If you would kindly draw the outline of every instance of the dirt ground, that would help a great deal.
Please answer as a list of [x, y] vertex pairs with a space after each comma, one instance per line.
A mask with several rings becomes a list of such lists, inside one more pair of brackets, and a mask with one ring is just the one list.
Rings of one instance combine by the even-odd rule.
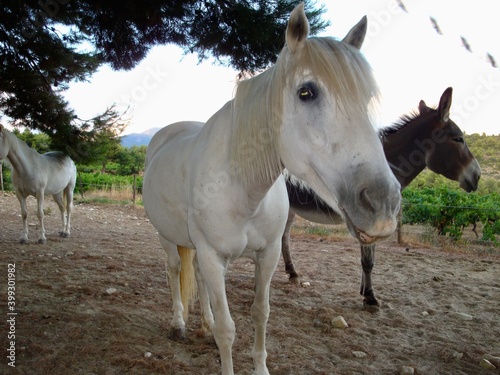
[[[4, 322], [1, 335], [3, 353], [0, 374], [176, 374], [219, 374], [218, 350], [212, 338], [199, 337], [198, 330], [200, 324], [198, 304], [192, 309], [188, 326], [188, 338], [184, 343], [168, 339], [171, 304], [163, 255], [154, 229], [146, 218], [142, 208], [130, 206], [80, 204], [74, 210], [71, 239], [59, 239], [60, 216], [51, 198], [46, 201], [47, 245], [36, 244], [38, 226], [34, 198], [29, 201], [30, 243], [18, 244], [21, 226], [19, 203], [13, 195], [0, 196], [0, 254], [1, 276], [0, 301]], [[406, 365], [417, 374], [500, 374], [498, 369], [486, 370], [478, 365], [484, 355], [500, 356], [500, 260], [497, 256], [459, 251], [446, 251], [418, 246], [400, 247], [391, 240], [378, 246], [373, 281], [376, 294], [383, 305], [379, 312], [371, 313], [364, 310], [359, 290], [361, 271], [358, 246], [353, 238], [330, 236], [326, 238], [296, 232], [292, 244], [296, 268], [311, 285], [304, 287], [289, 284], [281, 261], [271, 284], [271, 312], [268, 328], [268, 368], [272, 375], [298, 374], [400, 374]], [[253, 337], [250, 314], [253, 297], [253, 264], [246, 258], [231, 264], [227, 279], [228, 299], [237, 331], [233, 353], [235, 373], [252, 374], [251, 348]], [[15, 325], [10, 324], [7, 308], [8, 265], [15, 264]], [[15, 368], [9, 366], [5, 353], [10, 344], [9, 333], [14, 333]], [[342, 315], [350, 327], [344, 329], [333, 328], [329, 321]]]

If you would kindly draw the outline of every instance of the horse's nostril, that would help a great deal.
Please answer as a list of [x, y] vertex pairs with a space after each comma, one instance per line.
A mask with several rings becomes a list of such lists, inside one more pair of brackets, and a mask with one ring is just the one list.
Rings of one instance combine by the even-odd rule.
[[366, 188], [364, 188], [360, 191], [359, 196], [361, 206], [373, 212], [377, 211], [376, 210], [368, 194], [368, 189]]

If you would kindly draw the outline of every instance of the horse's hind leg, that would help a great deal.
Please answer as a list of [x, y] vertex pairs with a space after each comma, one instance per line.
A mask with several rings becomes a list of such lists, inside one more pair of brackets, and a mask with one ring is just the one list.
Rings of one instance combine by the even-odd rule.
[[39, 220], [40, 226], [40, 235], [37, 243], [44, 244], [46, 243], [45, 229], [44, 226], [44, 214], [43, 210], [44, 200], [44, 194], [43, 189], [42, 191], [37, 193], [37, 216]]
[[28, 236], [29, 232], [27, 220], [27, 214], [26, 197], [17, 192], [16, 193], [17, 197], [20, 203], [21, 209], [21, 215], [22, 219], [23, 227], [22, 233], [19, 242], [22, 243], [27, 243], [28, 241]]
[[61, 214], [62, 224], [62, 229], [59, 233], [61, 237], [69, 237], [69, 233], [68, 235], [66, 235], [67, 217], [66, 219], [65, 206], [63, 200], [62, 194], [60, 193], [58, 194], [53, 195], [53, 198], [56, 203], [57, 204]]
[[59, 205], [61, 212], [62, 217], [63, 229], [61, 233], [60, 232], [61, 237], [65, 238], [69, 238], [71, 233], [71, 215], [73, 204], [73, 195], [74, 185], [69, 184], [63, 192], [62, 201], [62, 209]]
[[361, 288], [360, 292], [364, 297], [364, 305], [367, 310], [372, 311], [376, 311], [380, 307], [379, 303], [376, 298], [373, 291], [371, 278], [371, 274], [374, 264], [375, 248], [375, 244], [369, 245], [361, 245], [361, 261], [363, 272], [361, 284]]
[[169, 285], [172, 298], [172, 309], [173, 315], [171, 323], [170, 337], [175, 340], [180, 340], [185, 339], [185, 322], [183, 318], [183, 313], [184, 309], [182, 304], [181, 295], [180, 282], [181, 260], [175, 244], [173, 244], [160, 236], [160, 242], [166, 253], [166, 261], [168, 284]]
[[295, 271], [290, 252], [290, 236], [291, 228], [293, 224], [295, 216], [291, 209], [289, 211], [284, 233], [282, 237], [282, 254], [285, 265], [285, 272], [289, 275], [289, 279], [290, 283], [299, 284], [300, 280], [298, 273]]
[[210, 304], [209, 298], [205, 283], [201, 273], [197, 257], [195, 254], [194, 263], [196, 280], [197, 282], [202, 316], [201, 321], [202, 326], [201, 327], [202, 333], [206, 336], [211, 335], [214, 323], [214, 319]]

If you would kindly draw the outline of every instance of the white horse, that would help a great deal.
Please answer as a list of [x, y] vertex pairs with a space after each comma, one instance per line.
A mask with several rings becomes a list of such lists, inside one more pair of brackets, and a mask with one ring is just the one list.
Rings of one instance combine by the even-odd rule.
[[396, 229], [396, 217], [400, 202], [400, 186], [386, 162], [381, 144], [371, 122], [368, 109], [371, 101], [378, 92], [370, 67], [358, 50], [366, 32], [366, 17], [340, 42], [331, 38], [308, 38], [309, 25], [302, 3], [291, 14], [286, 33], [286, 44], [273, 67], [257, 76], [240, 83], [234, 97], [205, 123], [181, 122], [167, 126], [154, 136], [148, 148], [143, 188], [143, 200], [148, 217], [159, 233], [161, 243], [167, 254], [167, 267], [173, 302], [172, 335], [181, 338], [185, 336], [185, 319], [179, 277], [185, 254], [184, 248], [195, 249], [194, 263], [202, 306], [204, 327], [211, 330], [220, 351], [222, 374], [233, 374], [232, 347], [235, 336], [235, 324], [231, 317], [225, 290], [225, 275], [230, 261], [242, 256], [250, 257], [255, 265], [255, 298], [251, 311], [255, 334], [252, 355], [256, 374], [267, 374], [265, 340], [269, 309], [269, 293], [271, 277], [279, 261], [282, 234], [285, 227], [289, 205], [283, 175], [284, 168], [310, 186], [343, 217], [364, 244], [389, 236]]
[[43, 206], [45, 195], [52, 195], [59, 208], [61, 213], [63, 226], [60, 235], [65, 238], [70, 237], [70, 218], [73, 199], [73, 193], [76, 181], [76, 167], [73, 161], [67, 156], [60, 152], [49, 152], [42, 155], [31, 148], [24, 142], [0, 125], [0, 160], [7, 158], [11, 167], [11, 178], [14, 189], [21, 206], [23, 229], [20, 242], [25, 244], [28, 240], [28, 231], [26, 198], [31, 195], [37, 199], [37, 214], [40, 224], [40, 234], [38, 242], [42, 244], [46, 243]]

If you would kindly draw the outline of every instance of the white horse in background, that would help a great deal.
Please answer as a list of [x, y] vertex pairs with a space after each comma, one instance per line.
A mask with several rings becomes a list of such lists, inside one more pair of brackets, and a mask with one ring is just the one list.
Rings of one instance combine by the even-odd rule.
[[37, 214], [40, 224], [40, 234], [38, 242], [42, 244], [46, 243], [43, 206], [45, 195], [52, 195], [60, 210], [63, 224], [60, 236], [66, 238], [70, 237], [70, 219], [73, 200], [73, 193], [76, 182], [76, 167], [72, 159], [60, 152], [49, 152], [41, 154], [31, 148], [0, 124], [0, 160], [7, 158], [10, 165], [12, 183], [21, 206], [21, 212], [23, 224], [23, 229], [20, 242], [25, 244], [28, 240], [28, 230], [26, 198], [31, 195], [37, 199]]
[[232, 347], [235, 336], [235, 325], [230, 313], [225, 288], [225, 277], [230, 261], [242, 256], [250, 257], [255, 265], [255, 297], [251, 312], [255, 335], [252, 355], [256, 374], [267, 374], [265, 338], [270, 307], [269, 300], [270, 282], [279, 260], [281, 248], [281, 238], [287, 219], [289, 205], [283, 174], [284, 169], [306, 183], [343, 218], [362, 243], [372, 243], [393, 233], [400, 204], [400, 186], [387, 164], [380, 141], [369, 116], [369, 106], [378, 92], [370, 67], [359, 51], [366, 32], [366, 18], [356, 25], [341, 42], [331, 38], [308, 38], [309, 26], [303, 7], [301, 3], [291, 14], [286, 33], [286, 44], [272, 68], [239, 84], [235, 96], [205, 123], [181, 122], [167, 126], [154, 136], [148, 147], [143, 188], [143, 200], [148, 217], [159, 233], [161, 244], [166, 252], [168, 276], [173, 301], [172, 310], [171, 333], [174, 338], [185, 338], [186, 311], [179, 275], [192, 271], [184, 268], [186, 248], [195, 250], [194, 266], [202, 306], [204, 327], [212, 332], [220, 352], [222, 375], [233, 374]]

